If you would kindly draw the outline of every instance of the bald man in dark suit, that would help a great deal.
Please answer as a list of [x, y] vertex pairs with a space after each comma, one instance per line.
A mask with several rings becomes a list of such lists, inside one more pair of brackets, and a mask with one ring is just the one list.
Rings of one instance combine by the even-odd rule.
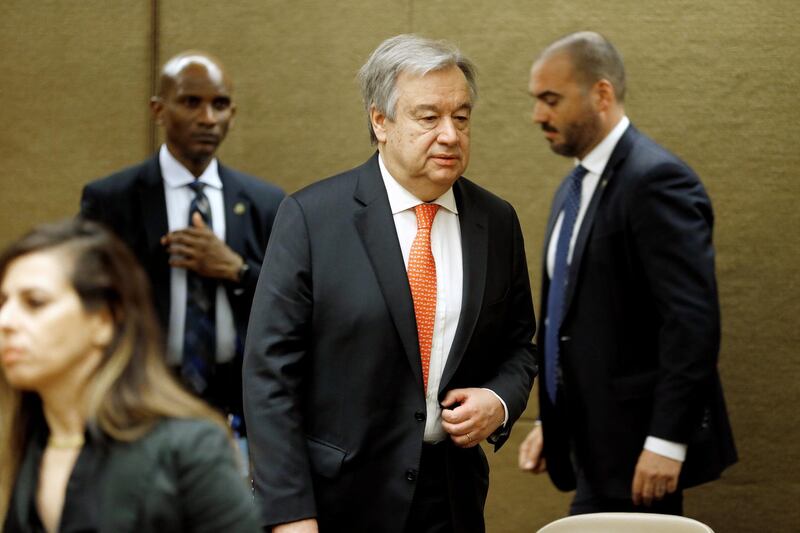
[[[129, 245], [148, 274], [158, 315], [166, 338], [168, 363], [193, 391], [230, 416], [233, 428], [243, 433], [241, 378], [242, 353], [252, 300], [275, 214], [284, 195], [277, 187], [218, 163], [214, 153], [225, 138], [236, 111], [231, 80], [219, 60], [204, 52], [186, 51], [168, 60], [161, 71], [158, 93], [150, 101], [154, 119], [164, 130], [166, 141], [157, 154], [143, 162], [86, 185], [81, 200], [81, 216], [104, 223]], [[194, 308], [191, 288], [199, 284], [207, 291], [205, 315]], [[192, 212], [199, 198], [207, 213]], [[198, 359], [204, 367], [196, 369]]]
[[541, 323], [538, 336], [543, 378], [540, 389], [540, 421], [520, 448], [520, 467], [535, 472], [547, 471], [560, 490], [578, 489], [570, 510], [572, 514], [606, 511], [647, 511], [682, 514], [682, 489], [715, 479], [737, 459], [717, 369], [720, 329], [712, 240], [713, 213], [706, 191], [690, 167], [633, 127], [624, 112], [625, 76], [621, 58], [608, 40], [596, 33], [580, 31], [551, 44], [534, 63], [529, 90], [535, 101], [533, 116], [556, 154], [575, 158], [576, 164], [556, 193], [545, 236]]

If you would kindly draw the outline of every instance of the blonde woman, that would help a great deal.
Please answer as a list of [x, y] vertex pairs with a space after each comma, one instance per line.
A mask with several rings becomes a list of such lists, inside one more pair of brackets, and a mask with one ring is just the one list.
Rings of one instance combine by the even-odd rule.
[[222, 418], [177, 385], [162, 362], [161, 344], [145, 276], [126, 247], [96, 224], [79, 220], [36, 228], [0, 254], [0, 513], [3, 532], [97, 531], [102, 532], [238, 532], [259, 531], [257, 514], [245, 482], [239, 475], [231, 442]]

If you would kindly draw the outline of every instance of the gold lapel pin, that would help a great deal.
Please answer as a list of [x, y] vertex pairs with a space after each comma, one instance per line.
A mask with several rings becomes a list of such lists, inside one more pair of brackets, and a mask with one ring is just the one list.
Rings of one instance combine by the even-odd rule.
[[246, 212], [246, 207], [244, 203], [243, 202], [239, 202], [234, 205], [233, 212], [238, 215], [242, 215]]

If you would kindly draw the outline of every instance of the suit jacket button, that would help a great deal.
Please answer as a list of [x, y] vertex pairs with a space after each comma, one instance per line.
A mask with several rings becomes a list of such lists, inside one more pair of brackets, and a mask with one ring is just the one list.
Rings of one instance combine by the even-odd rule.
[[409, 482], [413, 482], [416, 480], [417, 476], [417, 471], [413, 469], [408, 469], [406, 472], [406, 478]]
[[417, 411], [414, 415], [415, 420], [419, 422], [423, 422], [425, 419], [425, 413], [424, 413], [421, 411]]
[[571, 341], [571, 336], [562, 336], [560, 339], [561, 342], [567, 342]]

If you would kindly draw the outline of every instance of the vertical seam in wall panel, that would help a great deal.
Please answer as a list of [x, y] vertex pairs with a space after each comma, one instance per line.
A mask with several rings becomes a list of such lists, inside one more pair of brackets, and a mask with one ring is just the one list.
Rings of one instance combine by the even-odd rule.
[[[158, 0], [151, 0], [150, 5], [150, 62], [149, 66], [150, 74], [150, 92], [147, 96], [147, 102], [151, 96], [156, 94], [158, 80], [157, 80], [159, 65], [159, 5]], [[153, 153], [157, 147], [157, 131], [155, 121], [148, 117], [147, 154]]]

